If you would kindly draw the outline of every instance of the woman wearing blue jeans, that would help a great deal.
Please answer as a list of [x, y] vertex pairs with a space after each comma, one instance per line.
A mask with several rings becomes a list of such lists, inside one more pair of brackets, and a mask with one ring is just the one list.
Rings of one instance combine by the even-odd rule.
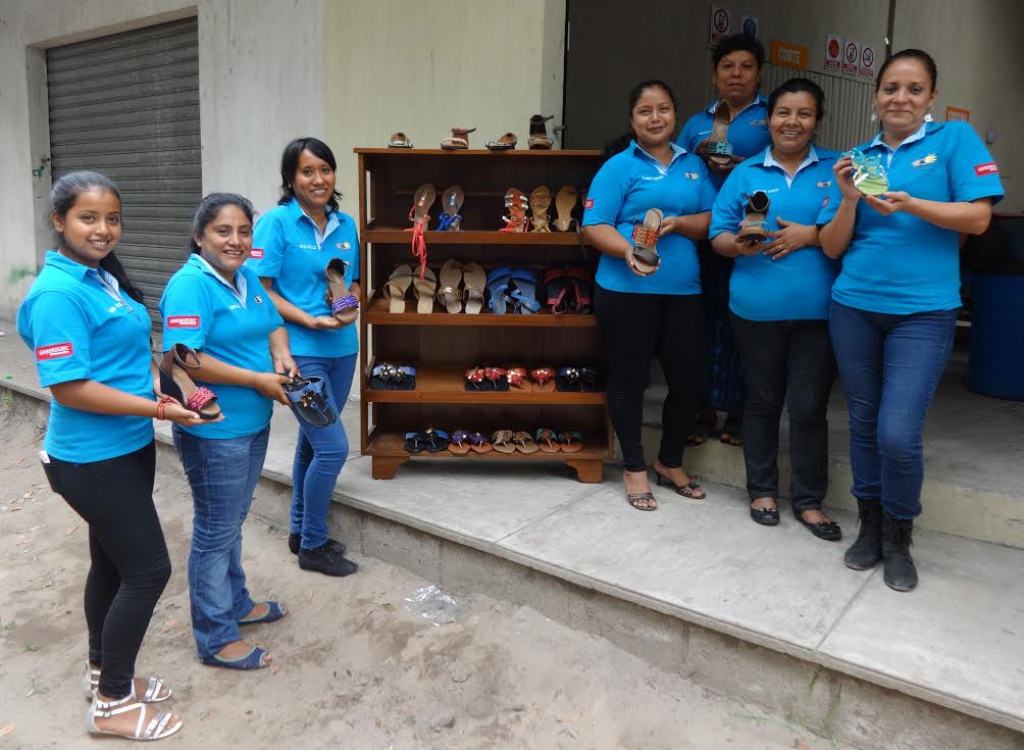
[[164, 349], [185, 345], [199, 352], [199, 367], [191, 371], [198, 384], [214, 384], [223, 420], [196, 427], [174, 427], [173, 438], [191, 487], [194, 503], [194, 519], [189, 568], [191, 614], [198, 655], [205, 665], [247, 670], [268, 666], [272, 661], [268, 652], [241, 639], [240, 625], [272, 622], [286, 615], [284, 606], [274, 601], [254, 602], [247, 589], [241, 562], [242, 530], [266, 455], [273, 400], [286, 402], [282, 386], [296, 371], [282, 319], [265, 293], [256, 274], [243, 266], [252, 246], [253, 209], [245, 197], [215, 192], [204, 198], [195, 214], [190, 241], [191, 256], [168, 283], [161, 300]]
[[854, 184], [855, 168], [849, 156], [838, 160], [834, 168], [836, 183], [818, 219], [821, 245], [830, 258], [843, 257], [842, 270], [833, 288], [830, 321], [831, 337], [849, 410], [853, 488], [859, 506], [860, 528], [857, 540], [846, 552], [845, 561], [849, 568], [866, 571], [882, 560], [886, 585], [898, 591], [910, 591], [917, 585], [917, 572], [909, 552], [914, 518], [921, 513], [920, 495], [923, 479], [922, 433], [926, 414], [952, 347], [959, 297], [959, 233], [980, 234], [989, 226], [993, 204], [1004, 195], [995, 162], [969, 124], [955, 122], [935, 123], [928, 116], [935, 99], [937, 72], [933, 59], [925, 52], [909, 48], [894, 55], [882, 65], [876, 83], [875, 106], [882, 128], [872, 141], [859, 147], [866, 156], [879, 158], [887, 174], [888, 190], [879, 196], [863, 195]]
[[300, 568], [340, 577], [356, 572], [357, 565], [344, 557], [345, 545], [327, 537], [327, 519], [335, 483], [345, 463], [350, 447], [340, 416], [352, 383], [358, 348], [357, 332], [353, 324], [344, 325], [332, 315], [325, 272], [330, 261], [340, 259], [345, 267], [345, 281], [352, 295], [358, 298], [358, 240], [354, 218], [339, 211], [335, 185], [336, 159], [328, 146], [316, 138], [299, 138], [286, 145], [281, 161], [282, 193], [279, 205], [261, 217], [256, 226], [250, 267], [260, 276], [266, 290], [284, 320], [295, 361], [304, 377], [318, 376], [325, 381], [328, 399], [338, 417], [332, 424], [318, 428], [300, 419], [292, 476], [293, 484], [289, 547], [297, 555]]

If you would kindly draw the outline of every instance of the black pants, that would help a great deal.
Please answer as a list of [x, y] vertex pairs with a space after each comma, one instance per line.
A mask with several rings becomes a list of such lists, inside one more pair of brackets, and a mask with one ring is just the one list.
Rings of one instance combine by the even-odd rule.
[[135, 661], [156, 604], [170, 577], [171, 567], [164, 539], [152, 498], [155, 473], [155, 443], [131, 453], [99, 462], [77, 464], [52, 458], [44, 467], [52, 488], [88, 523], [91, 563], [85, 586], [84, 609], [89, 632], [89, 662], [101, 666], [99, 692], [110, 698], [121, 698], [129, 694], [135, 669]]
[[657, 354], [664, 372], [668, 388], [662, 415], [662, 435], [658, 458], [663, 465], [672, 468], [681, 467], [684, 446], [706, 386], [703, 306], [700, 295], [663, 295], [612, 292], [598, 287], [595, 302], [595, 313], [603, 334], [608, 361], [608, 403], [611, 420], [622, 449], [626, 471], [638, 471], [646, 469], [641, 438], [643, 413], [643, 397], [649, 378], [650, 360]]
[[792, 471], [791, 502], [795, 512], [820, 508], [827, 491], [828, 432], [827, 427], [827, 410], [830, 390], [835, 377], [835, 364], [826, 320], [751, 321], [732, 314], [731, 319], [744, 368], [746, 392], [743, 423], [743, 434], [748, 493], [752, 499], [759, 497], [778, 498], [779, 484], [777, 461], [779, 440], [779, 427], [783, 404], [787, 401], [790, 421], [790, 454]]

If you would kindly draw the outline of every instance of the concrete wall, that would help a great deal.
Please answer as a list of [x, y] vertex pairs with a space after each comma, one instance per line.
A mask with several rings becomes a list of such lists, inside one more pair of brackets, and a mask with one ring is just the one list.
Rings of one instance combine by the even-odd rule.
[[358, 0], [339, 0], [326, 4], [324, 20], [325, 121], [328, 141], [339, 159], [339, 186], [346, 195], [342, 209], [357, 213], [357, 186], [353, 146], [385, 146], [392, 131], [405, 131], [417, 147], [436, 148], [453, 126], [478, 128], [469, 138], [475, 148], [511, 129], [525, 146], [529, 117], [536, 113], [556, 115], [548, 126], [561, 121], [564, 3], [559, 0], [521, 0], [514, 4], [468, 0], [447, 0], [417, 7], [401, 0], [379, 0], [369, 3]]

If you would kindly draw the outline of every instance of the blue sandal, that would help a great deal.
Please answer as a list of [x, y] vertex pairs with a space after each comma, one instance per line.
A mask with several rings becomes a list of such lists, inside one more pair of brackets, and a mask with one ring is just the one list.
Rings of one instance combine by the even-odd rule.
[[541, 304], [537, 299], [536, 290], [538, 280], [536, 272], [526, 269], [514, 269], [511, 273], [511, 291], [509, 295], [513, 306], [513, 312], [519, 314], [535, 314], [540, 310]]
[[510, 268], [502, 267], [493, 270], [488, 273], [486, 282], [489, 299], [488, 306], [494, 314], [507, 314], [507, 303], [512, 302], [508, 295], [508, 286], [513, 274]]
[[264, 602], [267, 606], [267, 612], [260, 616], [256, 617], [248, 617], [238, 620], [238, 625], [247, 625], [274, 622], [283, 618], [287, 613], [287, 609], [282, 605], [275, 601], [268, 600]]
[[203, 665], [248, 671], [255, 670], [269, 666], [269, 663], [265, 660], [269, 652], [253, 645], [251, 651], [245, 656], [239, 659], [233, 660], [222, 659], [215, 654], [200, 658]]

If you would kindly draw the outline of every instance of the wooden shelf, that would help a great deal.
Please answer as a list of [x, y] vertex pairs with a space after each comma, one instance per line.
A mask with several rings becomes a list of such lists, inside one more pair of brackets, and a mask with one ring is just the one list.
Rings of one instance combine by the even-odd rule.
[[400, 157], [423, 156], [465, 157], [469, 156], [499, 159], [519, 158], [528, 159], [547, 158], [547, 159], [591, 157], [597, 159], [603, 158], [604, 152], [600, 150], [583, 150], [535, 149], [519, 148], [503, 151], [491, 151], [487, 149], [465, 149], [461, 150], [389, 148], [355, 148], [353, 153], [365, 155], [384, 155]]
[[[432, 245], [499, 245], [522, 246], [582, 246], [581, 236], [575, 232], [515, 232], [503, 233], [496, 230], [491, 231], [479, 230], [462, 230], [460, 231], [428, 231], [424, 233], [428, 248]], [[395, 244], [410, 245], [412, 232], [395, 228], [374, 228], [372, 223], [363, 234], [367, 242], [379, 244]]]
[[376, 433], [371, 439], [366, 454], [374, 456], [417, 458], [437, 458], [471, 460], [486, 460], [490, 459], [528, 461], [557, 461], [569, 459], [581, 459], [585, 460], [604, 459], [608, 457], [607, 447], [603, 443], [595, 444], [597, 438], [593, 436], [584, 436], [584, 445], [582, 449], [574, 453], [559, 452], [551, 453], [540, 451], [531, 454], [519, 453], [506, 454], [496, 451], [481, 454], [473, 452], [461, 455], [452, 453], [446, 450], [435, 453], [427, 451], [411, 454], [404, 449], [404, 436], [396, 433]]
[[470, 327], [563, 327], [592, 328], [597, 325], [595, 316], [591, 314], [568, 314], [556, 315], [545, 312], [534, 314], [513, 314], [497, 315], [487, 311], [486, 306], [480, 314], [447, 313], [435, 301], [434, 312], [427, 314], [416, 313], [416, 300], [406, 300], [406, 313], [389, 313], [389, 301], [381, 297], [374, 297], [363, 316], [365, 323], [373, 325]]
[[467, 391], [464, 387], [464, 368], [432, 365], [417, 366], [416, 389], [411, 391], [365, 389], [362, 396], [365, 400], [378, 403], [417, 403], [548, 405], [604, 405], [606, 398], [605, 392], [563, 392], [557, 391], [545, 392], [512, 390], [506, 391]]

